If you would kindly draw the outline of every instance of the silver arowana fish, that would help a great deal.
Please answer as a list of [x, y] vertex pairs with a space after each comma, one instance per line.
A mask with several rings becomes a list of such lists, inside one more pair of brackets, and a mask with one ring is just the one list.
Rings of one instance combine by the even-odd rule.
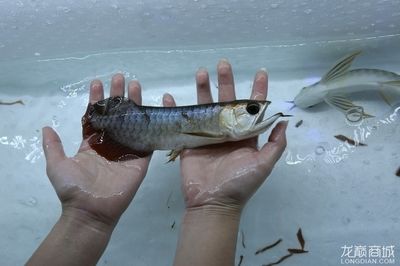
[[89, 144], [97, 153], [110, 160], [120, 160], [127, 156], [134, 156], [143, 157], [155, 150], [173, 150], [170, 154], [170, 161], [175, 159], [183, 148], [193, 148], [201, 146], [231, 141], [238, 141], [256, 136], [266, 131], [279, 117], [286, 116], [281, 113], [277, 113], [264, 120], [265, 113], [270, 101], [245, 100], [176, 107], [156, 107], [136, 105], [133, 101], [123, 97], [111, 97], [89, 105], [82, 120], [83, 134], [84, 139], [89, 138]]
[[386, 103], [388, 100], [384, 93], [383, 87], [393, 87], [400, 88], [400, 75], [393, 72], [377, 69], [357, 69], [349, 70], [354, 58], [362, 52], [356, 51], [348, 55], [337, 61], [331, 69], [323, 76], [321, 80], [309, 86], [303, 88], [293, 101], [294, 105], [303, 108], [307, 108], [322, 102], [326, 102], [328, 104], [345, 113], [346, 115], [353, 111], [359, 112], [361, 118], [366, 117], [372, 117], [364, 112], [362, 106], [354, 105], [346, 96], [351, 93], [369, 90], [379, 90]]

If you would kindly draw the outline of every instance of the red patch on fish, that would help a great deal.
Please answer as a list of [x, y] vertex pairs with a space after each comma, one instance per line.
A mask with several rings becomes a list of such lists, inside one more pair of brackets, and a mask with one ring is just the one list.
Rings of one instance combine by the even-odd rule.
[[85, 113], [81, 120], [82, 126], [82, 131], [83, 139], [87, 139], [90, 147], [100, 155], [108, 160], [113, 161], [123, 161], [146, 157], [152, 153], [136, 151], [119, 143], [111, 138], [107, 134], [104, 130], [98, 130], [94, 129], [90, 122], [91, 115], [95, 110], [93, 105], [89, 104]]

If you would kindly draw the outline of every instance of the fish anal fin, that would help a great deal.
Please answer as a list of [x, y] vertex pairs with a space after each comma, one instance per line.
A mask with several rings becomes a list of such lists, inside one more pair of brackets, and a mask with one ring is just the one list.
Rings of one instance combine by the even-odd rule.
[[388, 86], [399, 87], [400, 89], [400, 78], [399, 80], [395, 80], [383, 82], [380, 82], [380, 84]]
[[168, 156], [168, 160], [167, 163], [172, 162], [174, 162], [178, 156], [179, 156], [182, 151], [183, 150], [172, 150], [166, 155]]
[[357, 50], [345, 56], [337, 61], [326, 74], [322, 77], [321, 82], [327, 82], [334, 79], [343, 74], [350, 68], [352, 63], [356, 56], [358, 56], [361, 52], [361, 50]]
[[380, 85], [379, 92], [382, 98], [389, 106], [393, 106], [394, 103], [396, 98], [400, 95], [400, 80], [392, 80], [394, 81], [380, 82]]
[[102, 131], [103, 132], [96, 132], [88, 138], [88, 144], [96, 153], [110, 161], [124, 161], [146, 157], [152, 153], [150, 152], [136, 151], [117, 142], [112, 139], [106, 132]]

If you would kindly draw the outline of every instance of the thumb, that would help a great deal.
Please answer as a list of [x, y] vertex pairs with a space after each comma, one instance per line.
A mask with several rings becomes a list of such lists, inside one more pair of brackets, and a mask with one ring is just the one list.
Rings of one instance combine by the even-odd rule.
[[266, 168], [271, 170], [277, 161], [278, 161], [286, 147], [287, 142], [286, 139], [286, 130], [288, 122], [284, 121], [278, 123], [272, 131], [269, 138], [267, 143], [262, 147], [259, 153], [262, 163]]
[[43, 127], [42, 132], [43, 138], [42, 143], [45, 156], [47, 165], [47, 167], [50, 167], [55, 164], [64, 159], [65, 159], [65, 155], [63, 147], [60, 139], [58, 135], [52, 128], [48, 127]]

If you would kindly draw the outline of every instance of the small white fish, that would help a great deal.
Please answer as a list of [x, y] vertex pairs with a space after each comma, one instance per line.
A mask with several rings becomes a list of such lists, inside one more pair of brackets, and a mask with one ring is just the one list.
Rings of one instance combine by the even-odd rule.
[[320, 103], [325, 102], [335, 108], [345, 113], [346, 117], [357, 112], [360, 118], [368, 117], [372, 117], [371, 115], [364, 113], [364, 108], [353, 104], [351, 100], [347, 99], [346, 95], [357, 92], [371, 90], [378, 90], [386, 102], [389, 102], [388, 97], [385, 96], [383, 89], [385, 87], [393, 87], [400, 88], [400, 75], [393, 72], [377, 69], [357, 69], [349, 70], [354, 58], [362, 52], [356, 51], [348, 55], [337, 61], [331, 69], [323, 76], [321, 80], [309, 86], [303, 88], [293, 101], [294, 105], [303, 108], [308, 108]]

